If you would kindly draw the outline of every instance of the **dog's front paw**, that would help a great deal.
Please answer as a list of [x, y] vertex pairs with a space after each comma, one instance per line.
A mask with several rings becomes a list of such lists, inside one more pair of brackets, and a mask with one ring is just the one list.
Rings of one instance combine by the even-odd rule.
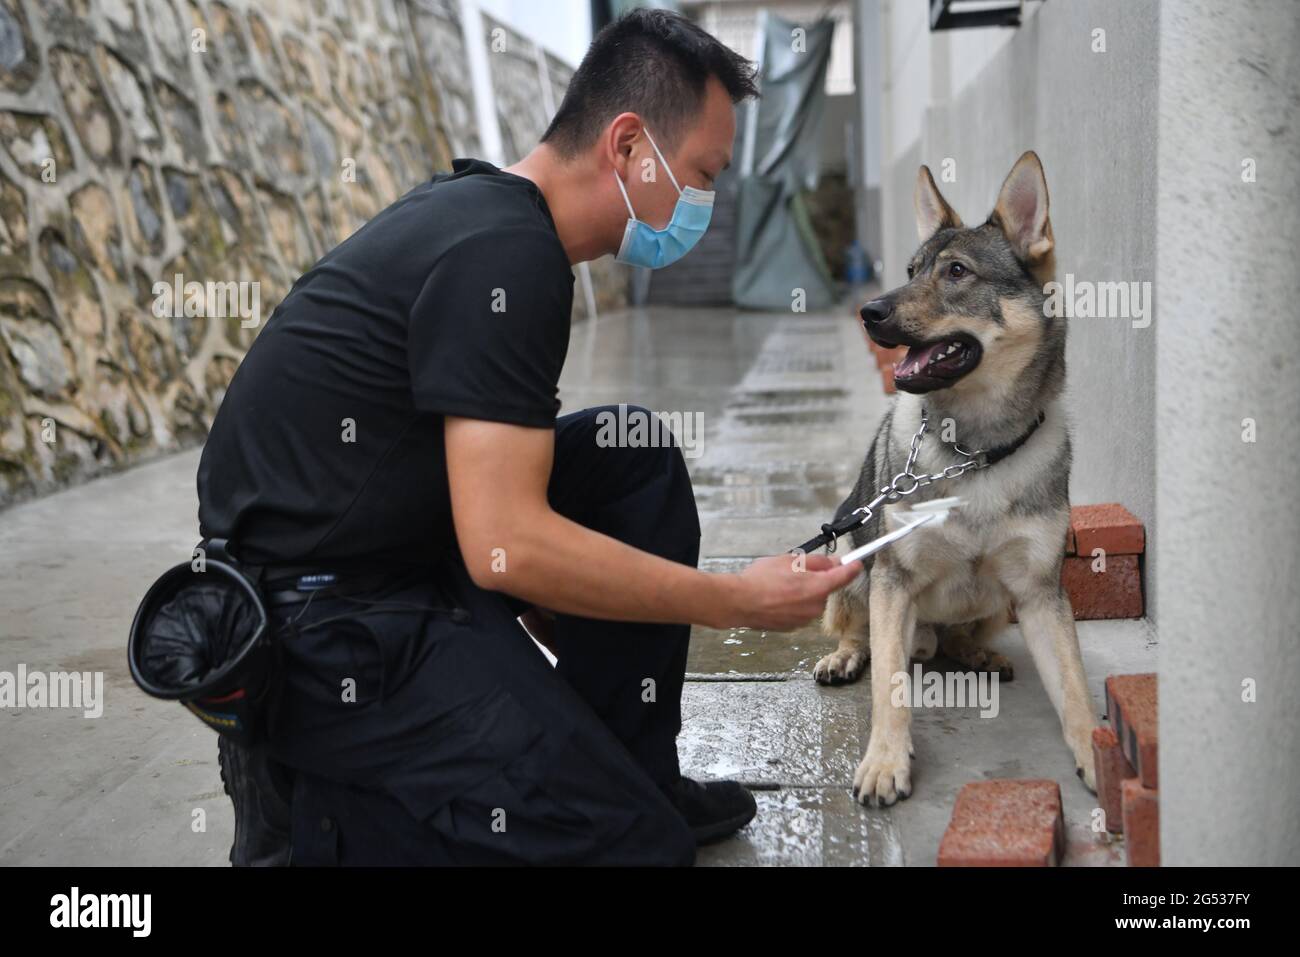
[[1092, 794], [1097, 792], [1095, 762], [1092, 741], [1093, 722], [1085, 719], [1079, 719], [1068, 724], [1065, 733], [1065, 742], [1073, 755], [1076, 768], [1076, 774]]
[[830, 685], [842, 684], [854, 681], [860, 676], [869, 659], [869, 651], [865, 645], [851, 650], [838, 649], [819, 660], [813, 671], [813, 676], [818, 683]]
[[854, 795], [860, 803], [876, 806], [889, 806], [911, 794], [910, 765], [912, 749], [910, 739], [906, 737], [886, 742], [879, 742], [873, 737], [866, 752], [854, 775]]
[[1090, 745], [1087, 749], [1075, 751], [1076, 769], [1076, 774], [1083, 782], [1090, 792], [1095, 794], [1097, 790], [1094, 756]]

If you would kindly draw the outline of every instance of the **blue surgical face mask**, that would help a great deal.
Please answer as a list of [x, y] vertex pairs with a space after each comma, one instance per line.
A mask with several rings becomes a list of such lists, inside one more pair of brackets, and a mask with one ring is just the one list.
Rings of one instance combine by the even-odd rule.
[[657, 229], [637, 219], [626, 190], [616, 171], [614, 175], [629, 211], [629, 218], [616, 260], [631, 265], [657, 269], [677, 261], [693, 248], [706, 231], [710, 221], [715, 195], [715, 191], [702, 191], [689, 186], [682, 190], [662, 154], [647, 130], [646, 135], [679, 195], [672, 217], [664, 229]]

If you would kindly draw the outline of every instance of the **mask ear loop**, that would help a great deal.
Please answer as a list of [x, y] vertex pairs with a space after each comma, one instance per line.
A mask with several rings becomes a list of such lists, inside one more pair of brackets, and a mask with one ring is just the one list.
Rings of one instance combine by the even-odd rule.
[[663, 167], [668, 174], [672, 183], [680, 196], [683, 192], [665, 159], [647, 128], [642, 127], [647, 139], [651, 144]]
[[637, 218], [632, 206], [626, 189], [620, 177], [618, 176], [617, 171], [612, 171], [629, 212], [630, 218], [636, 220]]

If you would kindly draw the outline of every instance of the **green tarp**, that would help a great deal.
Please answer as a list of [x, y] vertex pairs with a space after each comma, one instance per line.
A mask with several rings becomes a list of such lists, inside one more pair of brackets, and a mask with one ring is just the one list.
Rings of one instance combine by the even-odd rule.
[[835, 286], [813, 232], [800, 192], [815, 187], [820, 163], [821, 126], [825, 110], [825, 79], [835, 22], [826, 19], [812, 25], [800, 25], [769, 14], [765, 18], [760, 78], [762, 95], [746, 118], [744, 161], [737, 199], [737, 258], [733, 282], [734, 302], [747, 308], [788, 310], [801, 302], [807, 310], [828, 308], [835, 303]]

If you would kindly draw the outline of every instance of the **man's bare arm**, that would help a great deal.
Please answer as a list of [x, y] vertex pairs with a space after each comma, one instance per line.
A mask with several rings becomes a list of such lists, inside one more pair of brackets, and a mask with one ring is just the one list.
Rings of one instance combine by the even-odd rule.
[[711, 574], [646, 553], [556, 514], [546, 498], [554, 450], [554, 431], [448, 416], [445, 425], [446, 455], [455, 528], [469, 576], [482, 588], [502, 591], [558, 612], [608, 620], [702, 624], [716, 627], [751, 626], [783, 631], [804, 624], [820, 613], [827, 595], [860, 573], [860, 564], [841, 566], [822, 555], [805, 556], [801, 572], [790, 555], [760, 559], [740, 574]]

